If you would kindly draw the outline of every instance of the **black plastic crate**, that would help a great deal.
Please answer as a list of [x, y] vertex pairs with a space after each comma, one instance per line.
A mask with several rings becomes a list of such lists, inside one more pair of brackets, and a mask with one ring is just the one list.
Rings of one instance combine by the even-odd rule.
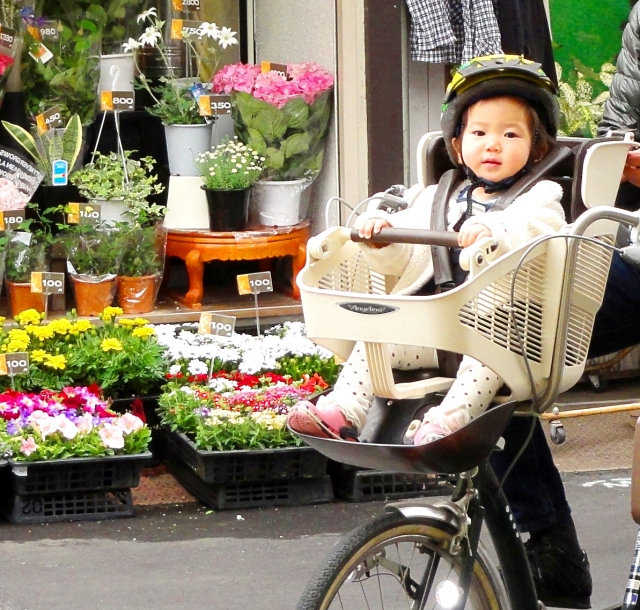
[[430, 496], [450, 495], [456, 482], [456, 475], [420, 474], [402, 473], [372, 470], [360, 469], [333, 462], [329, 468], [336, 497], [351, 502], [358, 502], [394, 500]]
[[285, 479], [246, 482], [238, 484], [211, 484], [204, 481], [187, 465], [176, 459], [169, 459], [168, 464], [169, 470], [184, 487], [197, 498], [214, 509], [221, 510], [271, 507], [282, 506], [295, 506], [324, 503], [333, 501], [334, 497], [330, 476], [326, 475], [316, 478], [310, 478], [293, 480]]
[[88, 520], [93, 521], [123, 517], [134, 517], [134, 508], [131, 491], [127, 490], [95, 491], [80, 491], [61, 493], [18, 495], [7, 495], [2, 506], [3, 516], [10, 522], [14, 524], [29, 524], [67, 521]]
[[9, 466], [12, 472], [12, 490], [15, 495], [44, 494], [89, 491], [105, 491], [113, 489], [120, 490], [135, 487], [139, 484], [142, 469], [151, 455], [148, 451], [143, 454], [86, 458], [74, 458], [34, 462], [21, 462], [9, 460]]
[[312, 447], [293, 447], [259, 450], [213, 451], [198, 450], [194, 444], [184, 433], [168, 431], [166, 435], [166, 450], [168, 459], [175, 456], [195, 473], [206, 483], [215, 484], [223, 484], [245, 482], [270, 481], [276, 479], [295, 479], [318, 478], [325, 475], [328, 459]]

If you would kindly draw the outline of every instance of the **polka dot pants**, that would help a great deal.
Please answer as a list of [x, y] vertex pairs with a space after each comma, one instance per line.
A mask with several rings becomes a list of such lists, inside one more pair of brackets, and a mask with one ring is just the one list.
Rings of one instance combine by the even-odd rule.
[[[473, 418], [484, 412], [502, 384], [502, 380], [488, 368], [472, 358], [465, 356], [460, 366], [457, 377], [442, 404], [429, 410], [425, 420], [437, 423], [450, 433], [460, 428]], [[357, 342], [350, 356], [344, 366], [332, 392], [326, 398], [325, 405], [335, 404], [346, 418], [357, 428], [358, 432], [362, 431], [373, 396], [373, 389], [366, 359], [365, 348], [363, 342]], [[436, 351], [431, 348], [409, 346], [387, 345], [392, 367], [404, 370], [437, 367]]]

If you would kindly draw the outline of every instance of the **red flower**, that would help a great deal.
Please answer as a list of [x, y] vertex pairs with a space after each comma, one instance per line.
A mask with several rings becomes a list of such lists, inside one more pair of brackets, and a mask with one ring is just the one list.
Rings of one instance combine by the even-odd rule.
[[131, 403], [130, 408], [131, 412], [138, 417], [146, 424], [146, 417], [143, 404], [140, 399], [137, 398]]

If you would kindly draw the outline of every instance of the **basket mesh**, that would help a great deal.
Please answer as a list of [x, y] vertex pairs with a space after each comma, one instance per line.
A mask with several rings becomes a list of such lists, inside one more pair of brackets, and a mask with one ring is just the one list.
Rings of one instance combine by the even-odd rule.
[[511, 302], [511, 290], [513, 271], [506, 274], [484, 289], [460, 309], [459, 318], [461, 324], [474, 330], [495, 344], [517, 354], [522, 354], [515, 325], [516, 323], [529, 360], [540, 363], [542, 356], [542, 330], [544, 283], [546, 272], [546, 253], [542, 253], [521, 266], [515, 281], [513, 316], [506, 305]]
[[359, 252], [345, 260], [338, 266], [322, 277], [318, 283], [318, 288], [328, 290], [333, 290], [345, 292], [354, 292], [368, 294], [387, 294], [385, 275], [372, 271], [361, 252]]
[[[570, 318], [567, 336], [565, 359], [565, 366], [574, 366], [585, 362], [592, 332], [595, 315], [580, 308], [575, 302], [580, 297], [587, 297], [601, 302], [603, 297], [608, 275], [612, 252], [609, 248], [602, 247], [592, 242], [581, 241], [579, 245], [575, 271], [574, 276], [572, 300], [570, 311]], [[605, 236], [598, 239], [604, 243], [611, 245], [614, 241], [614, 236]]]

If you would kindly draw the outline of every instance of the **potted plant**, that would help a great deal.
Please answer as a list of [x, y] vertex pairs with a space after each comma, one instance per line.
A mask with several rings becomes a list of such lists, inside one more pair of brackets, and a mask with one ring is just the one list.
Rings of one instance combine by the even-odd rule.
[[80, 224], [69, 227], [59, 238], [66, 251], [67, 257], [67, 270], [72, 283], [76, 301], [77, 311], [81, 316], [96, 316], [111, 304], [115, 295], [117, 274], [123, 254], [119, 239], [105, 227]]
[[[169, 76], [161, 76], [155, 85], [140, 71], [140, 85], [151, 97], [153, 104], [147, 111], [161, 119], [164, 125], [171, 175], [198, 176], [193, 160], [196, 155], [209, 149], [211, 144], [212, 126], [200, 113], [197, 98], [204, 89], [194, 92], [193, 85], [199, 83], [199, 78], [187, 80], [178, 78], [168, 56], [168, 48], [162, 34], [165, 22], [159, 19], [155, 9], [150, 9], [138, 15], [138, 22], [145, 25], [146, 29], [138, 39], [130, 38], [123, 48], [128, 51], [133, 51], [137, 67], [136, 51], [148, 47], [156, 49], [166, 67]], [[182, 38], [199, 63], [203, 63], [203, 53], [206, 53], [206, 59], [216, 70], [219, 59], [216, 47], [226, 48], [230, 45], [238, 43], [234, 33], [228, 28], [218, 28], [215, 24], [204, 22], [191, 36], [185, 29], [174, 33], [177, 37]]]
[[80, 194], [93, 203], [101, 205], [101, 219], [109, 223], [122, 222], [126, 220], [127, 211], [150, 196], [161, 193], [164, 189], [153, 169], [156, 161], [151, 157], [147, 157], [137, 160], [131, 158], [136, 151], [124, 151], [122, 155], [113, 152], [107, 155], [96, 152], [91, 162], [75, 173], [71, 178], [72, 183], [78, 187]]
[[[96, 101], [98, 85], [102, 30], [109, 19], [101, 3], [75, 2], [59, 3], [48, 1], [39, 6], [41, 14], [37, 15], [28, 9], [23, 12], [23, 19], [27, 27], [24, 36], [21, 76], [26, 96], [28, 114], [34, 117], [57, 105], [64, 120], [69, 120], [73, 114], [79, 115], [82, 124], [89, 124], [95, 116], [97, 108]], [[40, 40], [37, 29], [41, 15], [58, 21], [57, 40]]]
[[45, 312], [46, 306], [46, 295], [39, 293], [31, 292], [31, 273], [35, 271], [46, 271], [48, 267], [47, 249], [48, 245], [43, 236], [21, 231], [12, 234], [8, 239], [6, 245], [5, 275], [7, 288], [12, 314], [14, 316], [27, 309], [34, 309], [39, 312]]
[[204, 182], [202, 188], [206, 194], [209, 213], [209, 227], [211, 231], [242, 231], [248, 222], [248, 191], [252, 184], [258, 179], [264, 168], [265, 159], [250, 147], [238, 141], [236, 136], [232, 141], [225, 139], [212, 151], [205, 152], [196, 157], [196, 164]]
[[223, 67], [213, 78], [213, 90], [218, 93], [232, 93], [232, 109], [236, 132], [241, 141], [249, 145], [265, 158], [265, 174], [254, 186], [251, 197], [251, 208], [257, 221], [266, 225], [295, 225], [307, 212], [301, 208], [302, 194], [319, 172], [322, 166], [326, 136], [331, 115], [333, 76], [315, 63], [288, 64], [286, 75], [273, 71], [262, 72], [259, 66], [232, 64]]

